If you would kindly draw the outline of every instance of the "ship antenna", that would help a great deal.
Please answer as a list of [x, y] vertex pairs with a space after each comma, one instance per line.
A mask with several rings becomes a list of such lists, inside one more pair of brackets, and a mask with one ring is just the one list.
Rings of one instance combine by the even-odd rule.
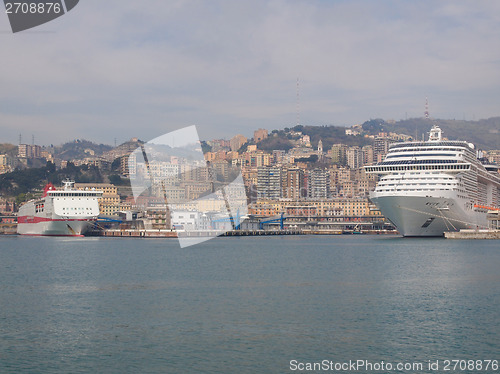
[[429, 120], [430, 116], [429, 115], [429, 111], [428, 98], [426, 97], [425, 105], [425, 109], [424, 114], [426, 120]]

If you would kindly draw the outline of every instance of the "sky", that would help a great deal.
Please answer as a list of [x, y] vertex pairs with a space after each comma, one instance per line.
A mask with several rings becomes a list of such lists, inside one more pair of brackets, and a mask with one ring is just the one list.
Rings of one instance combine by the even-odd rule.
[[500, 1], [491, 1], [323, 0], [155, 0], [141, 1], [119, 0], [82, 0], [72, 11], [53, 21], [30, 30], [12, 34], [6, 14], [0, 14], [0, 40], [2, 67], [0, 71], [0, 142], [18, 143], [20, 133], [24, 143], [51, 144], [58, 144], [78, 138], [108, 144], [121, 143], [135, 136], [146, 141], [182, 127], [196, 125], [202, 139], [229, 138], [240, 133], [251, 138], [256, 128], [279, 129], [299, 124], [350, 126], [373, 118], [396, 119], [422, 117], [427, 96], [431, 118], [481, 119], [500, 115]]

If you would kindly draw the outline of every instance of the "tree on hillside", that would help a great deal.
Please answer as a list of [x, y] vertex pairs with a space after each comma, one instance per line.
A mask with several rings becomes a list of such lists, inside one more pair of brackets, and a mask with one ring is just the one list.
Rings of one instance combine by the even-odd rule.
[[362, 124], [362, 128], [363, 130], [372, 134], [376, 134], [383, 131], [383, 128], [386, 122], [382, 119], [370, 119]]
[[274, 137], [269, 137], [263, 140], [258, 143], [258, 148], [266, 151], [271, 152], [274, 150], [283, 150], [287, 151], [292, 148], [293, 148], [293, 145], [288, 139], [280, 137], [276, 137], [272, 136]]

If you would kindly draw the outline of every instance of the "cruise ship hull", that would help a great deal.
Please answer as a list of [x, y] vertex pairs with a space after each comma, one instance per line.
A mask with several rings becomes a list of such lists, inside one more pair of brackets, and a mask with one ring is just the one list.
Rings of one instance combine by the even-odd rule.
[[83, 236], [94, 223], [90, 220], [67, 220], [63, 219], [59, 220], [37, 220], [35, 216], [31, 221], [28, 219], [18, 223], [18, 234], [23, 235], [46, 236]]
[[443, 236], [446, 231], [458, 231], [461, 229], [474, 229], [478, 227], [484, 227], [487, 223], [485, 214], [481, 214], [473, 210], [466, 211], [461, 203], [452, 197], [404, 196], [377, 196], [373, 194], [370, 199], [380, 209], [381, 213], [395, 225], [402, 236], [425, 236], [430, 237]]
[[370, 195], [372, 202], [376, 204], [383, 215], [391, 221], [403, 236], [443, 236], [445, 232], [458, 231], [462, 229], [483, 229], [488, 227], [487, 216], [488, 211], [497, 209], [500, 201], [500, 175], [496, 166], [486, 164], [475, 151], [474, 145], [463, 141], [451, 141], [443, 138], [441, 129], [437, 126], [433, 126], [430, 132], [428, 141], [393, 143], [384, 159], [375, 165], [365, 166], [366, 173], [379, 175], [379, 180], [375, 189]]

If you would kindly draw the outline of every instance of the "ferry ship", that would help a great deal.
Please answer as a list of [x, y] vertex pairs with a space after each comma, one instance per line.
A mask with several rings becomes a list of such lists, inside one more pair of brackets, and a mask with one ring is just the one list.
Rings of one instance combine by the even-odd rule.
[[54, 236], [83, 236], [93, 224], [99, 214], [99, 206], [98, 202], [102, 195], [102, 191], [88, 190], [76, 190], [74, 187], [74, 181], [63, 181], [65, 187], [61, 190], [57, 190], [51, 183], [46, 185], [42, 197], [28, 202], [21, 206], [18, 213], [18, 222], [17, 233], [23, 235]]
[[442, 131], [437, 125], [430, 130], [428, 141], [394, 143], [383, 161], [375, 165], [365, 167], [366, 173], [379, 174], [379, 181], [375, 189], [370, 195], [370, 199], [379, 209], [384, 216], [392, 222], [403, 236], [443, 236], [444, 232], [465, 229], [480, 229], [487, 228], [487, 212], [499, 209], [500, 199], [500, 176], [498, 166], [485, 164], [478, 158], [474, 145], [464, 141], [443, 140]]

